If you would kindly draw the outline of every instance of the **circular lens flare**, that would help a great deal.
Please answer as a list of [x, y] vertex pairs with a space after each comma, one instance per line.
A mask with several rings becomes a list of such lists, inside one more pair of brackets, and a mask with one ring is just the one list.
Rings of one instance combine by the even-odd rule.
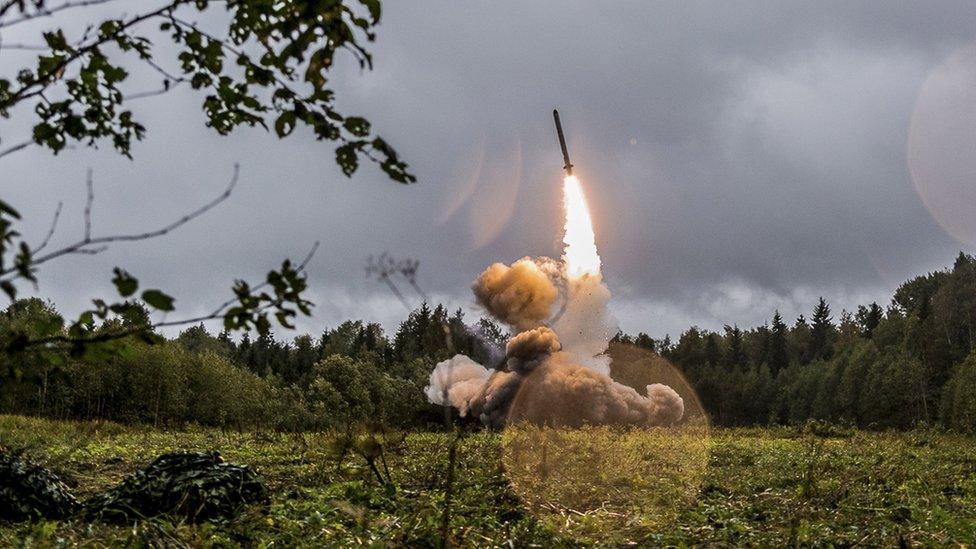
[[976, 156], [973, 152], [976, 147], [976, 43], [955, 52], [928, 75], [919, 93], [912, 116], [907, 146], [908, 165], [915, 188], [923, 203], [938, 223], [951, 235], [963, 244], [976, 245], [976, 216], [972, 215], [976, 202]]
[[549, 408], [553, 421], [539, 421], [546, 405], [538, 403], [539, 383], [547, 383], [545, 378], [526, 380], [514, 400], [502, 438], [504, 468], [513, 488], [529, 512], [550, 528], [569, 536], [582, 544], [621, 545], [638, 544], [650, 534], [675, 523], [683, 509], [694, 503], [708, 465], [710, 431], [707, 417], [694, 391], [675, 367], [654, 352], [628, 345], [613, 344], [609, 350], [613, 378], [643, 393], [652, 384], [665, 383], [679, 393], [685, 403], [685, 415], [675, 424], [663, 426], [597, 424], [571, 420], [575, 411], [581, 419], [589, 416], [588, 411], [567, 403], [552, 402]]

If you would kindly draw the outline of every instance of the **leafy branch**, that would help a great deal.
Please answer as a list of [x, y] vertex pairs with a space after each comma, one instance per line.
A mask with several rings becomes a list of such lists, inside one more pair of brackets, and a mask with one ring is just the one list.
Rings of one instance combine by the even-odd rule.
[[41, 17], [48, 17], [69, 9], [85, 7], [116, 1], [114, 0], [70, 0], [66, 1], [60, 5], [50, 8], [45, 8], [43, 0], [33, 0], [35, 10], [32, 12], [23, 0], [9, 0], [0, 7], [0, 16], [4, 15], [14, 7], [18, 7], [21, 14], [19, 17], [5, 21], [0, 21], [0, 28], [6, 28]]
[[[231, 18], [227, 38], [220, 38], [176, 14], [189, 3], [202, 13], [213, 3], [207, 0], [175, 0], [127, 19], [107, 19], [72, 45], [60, 28], [43, 34], [48, 51], [38, 57], [36, 68], [23, 68], [14, 80], [0, 78], [0, 115], [8, 116], [11, 109], [27, 99], [40, 98], [34, 109], [41, 119], [33, 128], [33, 142], [59, 153], [71, 139], [91, 145], [108, 138], [120, 153], [131, 158], [131, 143], [145, 136], [145, 130], [130, 111], [121, 108], [125, 101], [165, 94], [186, 81], [196, 90], [209, 90], [202, 104], [208, 125], [224, 136], [241, 125], [271, 127], [281, 139], [291, 134], [299, 123], [309, 127], [318, 140], [337, 141], [336, 160], [345, 175], [350, 176], [359, 168], [360, 156], [374, 162], [394, 181], [408, 184], [417, 180], [386, 140], [372, 134], [371, 124], [364, 117], [343, 115], [334, 108], [334, 91], [330, 89], [327, 74], [339, 49], [350, 53], [362, 69], [372, 68], [372, 57], [360, 41], [373, 41], [381, 13], [378, 0], [358, 0], [368, 13], [362, 15], [343, 2], [330, 1], [304, 2], [296, 0], [270, 3], [230, 0], [223, 3]], [[107, 45], [115, 45], [122, 53], [135, 53], [139, 61], [164, 77], [161, 89], [125, 94], [119, 88], [130, 74], [102, 51]], [[160, 20], [159, 30], [181, 47], [178, 58], [183, 76], [176, 76], [154, 61], [149, 35], [135, 33], [136, 27], [149, 20]], [[89, 5], [79, 0], [51, 8], [38, 7], [38, 13], [49, 13]], [[28, 145], [21, 143], [0, 152], [1, 157], [23, 149]]]
[[[366, 118], [342, 114], [335, 108], [329, 73], [340, 50], [349, 53], [362, 69], [372, 68], [372, 56], [363, 44], [373, 41], [381, 15], [380, 0], [284, 0], [273, 2], [194, 0], [169, 0], [143, 12], [94, 22], [70, 40], [61, 27], [42, 33], [43, 43], [8, 44], [8, 48], [40, 52], [35, 63], [0, 81], [0, 116], [8, 119], [17, 107], [31, 102], [36, 119], [30, 140], [13, 143], [0, 151], [0, 159], [37, 144], [56, 154], [76, 142], [91, 148], [108, 141], [120, 155], [132, 158], [132, 143], [143, 139], [147, 130], [125, 106], [131, 101], [165, 94], [184, 84], [204, 93], [202, 107], [206, 124], [224, 136], [241, 125], [260, 126], [284, 139], [302, 124], [320, 140], [336, 142], [335, 160], [347, 177], [357, 171], [361, 157], [374, 162], [396, 183], [417, 181], [391, 146], [375, 133]], [[306, 287], [304, 270], [315, 248], [297, 267], [287, 260], [256, 286], [239, 279], [233, 286], [234, 297], [207, 315], [175, 321], [149, 322], [146, 307], [163, 314], [174, 309], [174, 299], [158, 289], [147, 289], [137, 296], [139, 281], [119, 267], [113, 277], [121, 301], [93, 300], [94, 307], [67, 326], [49, 325], [38, 337], [19, 335], [0, 343], [0, 350], [46, 349], [65, 345], [80, 353], [90, 344], [135, 335], [151, 339], [156, 328], [222, 318], [226, 329], [269, 332], [272, 318], [288, 328], [297, 314], [310, 314], [311, 303], [301, 296]], [[73, 254], [98, 254], [115, 242], [143, 241], [162, 236], [200, 216], [228, 198], [238, 179], [237, 165], [229, 185], [219, 197], [162, 228], [141, 233], [94, 236], [92, 232], [93, 183], [88, 173], [83, 236], [72, 244], [49, 250], [63, 207], [59, 204], [44, 240], [36, 246], [29, 245], [15, 228], [22, 215], [14, 206], [0, 199], [0, 287], [11, 300], [16, 299], [19, 281], [37, 284], [37, 270], [50, 261]], [[107, 3], [113, 0], [65, 0], [51, 7], [43, 0], [0, 0], [0, 30], [38, 18]], [[159, 89], [124, 91], [130, 73], [120, 64], [125, 57], [163, 77]], [[207, 31], [184, 15], [191, 9], [201, 14], [219, 5], [227, 14], [225, 33]], [[177, 46], [178, 70], [169, 70], [155, 57], [152, 47], [162, 37]], [[158, 23], [158, 31], [152, 31], [149, 22]]]

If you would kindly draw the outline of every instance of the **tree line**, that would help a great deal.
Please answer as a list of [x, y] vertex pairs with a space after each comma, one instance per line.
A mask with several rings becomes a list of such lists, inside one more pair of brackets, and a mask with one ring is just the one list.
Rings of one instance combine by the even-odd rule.
[[[210, 334], [202, 325], [188, 328], [174, 338], [134, 336], [80, 349], [31, 349], [1, 357], [6, 363], [0, 372], [0, 412], [39, 415], [67, 419], [104, 419], [160, 425], [195, 423], [231, 428], [324, 429], [371, 421], [397, 427], [426, 427], [442, 421], [442, 410], [427, 403], [421, 392], [435, 363], [461, 352], [484, 364], [498, 364], [508, 334], [487, 318], [468, 324], [462, 312], [424, 305], [410, 313], [391, 337], [377, 324], [349, 320], [316, 336], [304, 334], [284, 342], [270, 332], [233, 340], [228, 333]], [[715, 424], [726, 426], [798, 423], [813, 418], [872, 428], [905, 428], [925, 424], [976, 432], [976, 355], [973, 331], [976, 320], [976, 257], [960, 253], [952, 268], [919, 276], [900, 285], [887, 308], [874, 303], [836, 314], [822, 297], [807, 318], [803, 315], [789, 323], [776, 311], [766, 325], [745, 329], [729, 324], [719, 333], [691, 326], [676, 341], [619, 333], [614, 340], [658, 353], [672, 362], [692, 385]], [[47, 332], [65, 323], [51, 303], [34, 297], [14, 302], [0, 316], [0, 342]], [[119, 324], [149, 322], [130, 315], [104, 323], [98, 330], [118, 331]]]
[[[441, 409], [427, 403], [422, 391], [435, 363], [458, 351], [485, 362], [491, 361], [507, 337], [495, 324], [485, 319], [468, 326], [461, 311], [450, 314], [442, 305], [432, 308], [425, 304], [409, 314], [391, 339], [378, 324], [349, 320], [314, 337], [305, 333], [286, 343], [270, 332], [253, 338], [246, 333], [236, 342], [225, 332], [213, 336], [202, 325], [190, 327], [171, 340], [143, 334], [86, 347], [76, 356], [61, 349], [35, 350], [4, 356], [5, 366], [0, 372], [0, 413], [40, 415], [62, 419], [98, 419], [166, 425], [193, 423], [239, 429], [260, 427], [287, 430], [329, 429], [366, 422], [399, 427], [420, 427], [444, 421]], [[31, 297], [14, 303], [0, 315], [0, 340], [23, 336], [64, 324], [52, 303]], [[107, 322], [100, 330], [119, 331], [117, 323], [139, 322], [127, 319]]]
[[936, 424], [967, 431], [976, 430], [976, 354], [974, 332], [976, 325], [976, 258], [961, 252], [951, 268], [916, 277], [900, 285], [887, 308], [874, 303], [835, 315], [827, 301], [821, 297], [808, 320], [803, 314], [789, 324], [776, 310], [768, 323], [747, 330], [728, 324], [720, 333], [691, 326], [674, 343], [667, 337], [659, 342], [643, 333], [635, 337], [619, 333], [616, 339], [658, 352], [676, 365], [695, 389], [714, 423], [721, 425], [746, 425], [801, 422], [811, 418], [847, 423], [866, 428], [906, 428], [921, 424]]

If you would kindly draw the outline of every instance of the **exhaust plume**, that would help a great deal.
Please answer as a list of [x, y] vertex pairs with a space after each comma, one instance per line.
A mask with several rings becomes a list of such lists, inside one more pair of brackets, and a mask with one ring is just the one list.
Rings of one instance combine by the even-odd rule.
[[[548, 258], [522, 258], [510, 266], [497, 262], [484, 271], [471, 286], [477, 302], [492, 316], [517, 332], [506, 345], [505, 358], [497, 370], [486, 368], [461, 354], [437, 364], [424, 391], [431, 403], [455, 407], [461, 416], [474, 415], [487, 425], [500, 428], [507, 422], [525, 420], [538, 424], [568, 426], [603, 424], [648, 426], [671, 425], [684, 416], [684, 400], [670, 387], [658, 383], [645, 386], [643, 394], [610, 378], [609, 343], [618, 327], [608, 308], [611, 293], [602, 280], [601, 267], [590, 216], [579, 180], [571, 175], [564, 178], [565, 247], [561, 263]], [[553, 305], [561, 300], [562, 305], [553, 317]]]
[[566, 220], [563, 239], [565, 246], [563, 258], [570, 276], [576, 277], [599, 274], [601, 267], [601, 261], [597, 251], [591, 217], [585, 199], [580, 182], [576, 176], [569, 175], [564, 178], [564, 193], [563, 200]]

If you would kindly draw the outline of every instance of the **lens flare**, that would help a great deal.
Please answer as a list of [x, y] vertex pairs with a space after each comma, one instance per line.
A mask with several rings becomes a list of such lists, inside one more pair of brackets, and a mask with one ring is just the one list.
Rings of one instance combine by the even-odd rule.
[[972, 154], [976, 144], [976, 135], [973, 131], [976, 115], [976, 42], [956, 51], [929, 74], [920, 90], [911, 119], [907, 146], [909, 170], [916, 190], [926, 208], [947, 233], [965, 245], [976, 245], [976, 218], [973, 214], [973, 206], [976, 202], [976, 157]]
[[565, 245], [563, 256], [569, 275], [573, 277], [581, 277], [585, 275], [596, 275], [600, 273], [601, 261], [597, 251], [591, 217], [580, 182], [576, 176], [570, 175], [564, 178], [564, 192], [565, 228], [563, 241]]

